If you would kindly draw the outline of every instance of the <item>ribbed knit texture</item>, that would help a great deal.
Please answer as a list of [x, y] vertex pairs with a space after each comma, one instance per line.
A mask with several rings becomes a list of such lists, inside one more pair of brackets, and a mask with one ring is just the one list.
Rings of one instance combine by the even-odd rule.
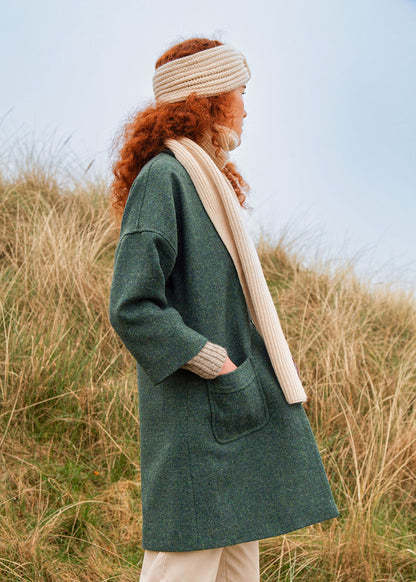
[[209, 155], [216, 165], [221, 170], [229, 161], [229, 152], [233, 150], [240, 145], [240, 138], [234, 130], [217, 124], [217, 128], [219, 131], [217, 138], [220, 148], [215, 147], [212, 141], [212, 133], [207, 130], [198, 143]]
[[177, 140], [167, 139], [166, 144], [185, 168], [190, 176], [207, 213], [231, 256], [237, 271], [251, 316], [257, 328], [263, 337], [271, 362], [286, 399], [291, 404], [306, 401], [307, 397], [296, 369], [265, 279], [255, 246], [247, 232], [241, 217], [241, 208], [231, 185], [208, 154], [195, 142], [187, 138]]
[[191, 93], [195, 93], [199, 96], [206, 97], [217, 95], [231, 91], [246, 84], [251, 75], [245, 58], [241, 53], [226, 45], [222, 45], [171, 61], [157, 68], [153, 77], [153, 90], [157, 102], [179, 102], [185, 100]]
[[182, 367], [197, 374], [203, 378], [210, 379], [216, 378], [219, 374], [227, 358], [227, 350], [221, 346], [208, 341], [201, 350], [190, 360]]

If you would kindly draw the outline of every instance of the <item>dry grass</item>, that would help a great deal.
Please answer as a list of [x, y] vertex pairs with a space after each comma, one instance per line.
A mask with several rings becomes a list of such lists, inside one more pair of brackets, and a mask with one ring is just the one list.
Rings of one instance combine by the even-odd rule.
[[[81, 182], [69, 188], [62, 185], [54, 172], [34, 168], [0, 181], [0, 269], [1, 377], [0, 578], [6, 582], [138, 581], [142, 556], [140, 499], [139, 434], [134, 364], [110, 328], [107, 311], [112, 262], [117, 236], [108, 212], [104, 185]], [[341, 513], [341, 518], [262, 542], [262, 581], [361, 582], [416, 581], [416, 561], [416, 447], [416, 307], [410, 295], [387, 288], [380, 289], [359, 281], [348, 266], [335, 271], [327, 264], [304, 267], [296, 254], [282, 241], [274, 248], [261, 247], [262, 262], [309, 396], [307, 409]]]
[[295, 356], [310, 397], [306, 406], [341, 512], [341, 518], [335, 522], [303, 530], [280, 539], [263, 542], [265, 573], [270, 570], [269, 580], [383, 581], [416, 580], [416, 515], [415, 511], [416, 491], [416, 307], [411, 296], [399, 290], [374, 288], [367, 282], [359, 282], [348, 266], [335, 271], [324, 265], [305, 268], [280, 245], [274, 249], [263, 247], [261, 253], [266, 274], [291, 345], [295, 347]]

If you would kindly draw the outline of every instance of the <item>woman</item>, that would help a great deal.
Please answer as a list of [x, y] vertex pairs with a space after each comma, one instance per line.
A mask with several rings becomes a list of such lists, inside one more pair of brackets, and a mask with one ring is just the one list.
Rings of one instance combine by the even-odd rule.
[[320, 456], [302, 405], [306, 397], [279, 323], [255, 250], [243, 226], [240, 214], [248, 187], [232, 163], [228, 162], [229, 151], [239, 145], [245, 113], [243, 95], [251, 73], [242, 54], [214, 40], [192, 39], [174, 46], [157, 61], [153, 84], [156, 103], [142, 111], [126, 126], [118, 160], [114, 166], [113, 205], [123, 215], [110, 299], [110, 320], [137, 363], [140, 417], [144, 561], [141, 581], [259, 581], [258, 539], [279, 535], [338, 515]]

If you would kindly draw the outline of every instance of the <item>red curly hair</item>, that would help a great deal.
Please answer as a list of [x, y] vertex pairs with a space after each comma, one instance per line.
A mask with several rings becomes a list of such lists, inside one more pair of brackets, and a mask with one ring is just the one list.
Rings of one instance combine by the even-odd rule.
[[[113, 166], [114, 179], [111, 186], [112, 194], [112, 206], [119, 219], [122, 215], [132, 183], [145, 164], [162, 150], [166, 139], [171, 138], [187, 137], [198, 142], [207, 130], [211, 132], [213, 144], [220, 149], [216, 124], [222, 124], [230, 119], [229, 102], [229, 94], [225, 93], [214, 97], [198, 97], [193, 93], [184, 101], [176, 103], [161, 103], [152, 105], [134, 115], [132, 119], [123, 127], [115, 143], [115, 147], [118, 151], [118, 156]], [[155, 64], [157, 68], [170, 61], [221, 45], [221, 41], [193, 38], [177, 44], [164, 53]], [[244, 206], [248, 185], [232, 163], [227, 163], [222, 171], [231, 183], [241, 205]]]

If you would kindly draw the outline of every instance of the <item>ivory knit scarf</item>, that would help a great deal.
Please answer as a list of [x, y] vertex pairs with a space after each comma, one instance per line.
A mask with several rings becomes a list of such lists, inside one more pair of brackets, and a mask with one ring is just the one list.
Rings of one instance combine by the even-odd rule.
[[233, 188], [207, 152], [195, 142], [185, 137], [177, 140], [167, 139], [166, 145], [188, 172], [206, 211], [213, 224], [231, 256], [237, 271], [251, 317], [264, 340], [273, 367], [287, 401], [292, 404], [306, 401], [307, 397], [302, 385], [281, 327], [280, 322], [271, 297], [255, 247], [245, 228], [241, 215], [241, 208]]

